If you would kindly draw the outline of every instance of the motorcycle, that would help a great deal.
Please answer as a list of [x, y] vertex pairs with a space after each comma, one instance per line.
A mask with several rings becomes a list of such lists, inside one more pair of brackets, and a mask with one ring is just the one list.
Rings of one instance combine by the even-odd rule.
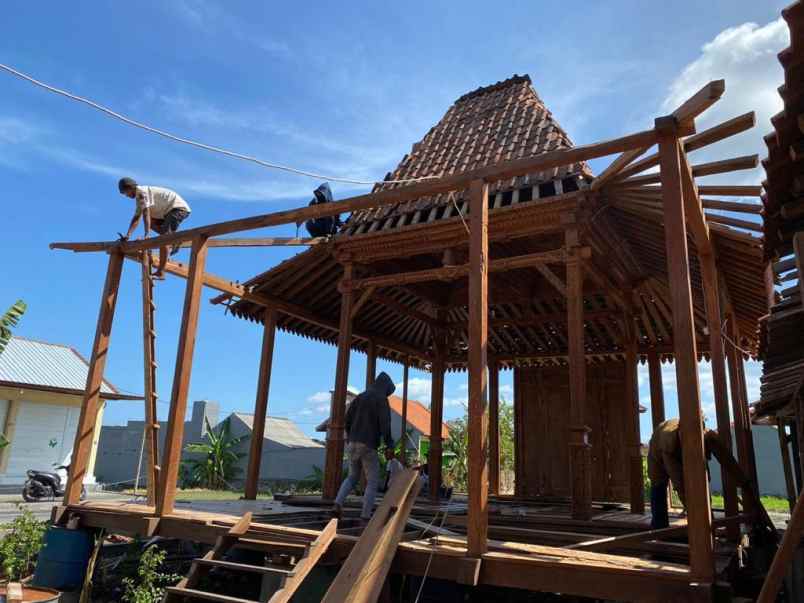
[[[33, 470], [28, 470], [27, 473], [28, 478], [23, 486], [22, 495], [25, 502], [40, 502], [50, 500], [64, 496], [65, 490], [66, 479], [62, 482], [60, 471], [69, 472], [69, 465], [60, 465], [55, 467], [56, 471], [52, 472]], [[81, 499], [84, 500], [86, 493], [86, 489], [82, 485]]]

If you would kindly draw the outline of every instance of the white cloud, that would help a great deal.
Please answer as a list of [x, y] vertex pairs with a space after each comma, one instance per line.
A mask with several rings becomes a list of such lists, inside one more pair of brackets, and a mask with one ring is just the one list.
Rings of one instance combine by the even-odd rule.
[[513, 386], [508, 384], [504, 384], [504, 385], [499, 386], [499, 392], [502, 396], [504, 394], [513, 395]]
[[444, 397], [444, 407], [459, 407], [468, 408], [468, 399], [464, 397], [450, 398]]
[[[408, 393], [409, 399], [416, 400], [426, 405], [430, 403], [431, 395], [432, 382], [430, 379], [415, 377], [408, 380]], [[401, 395], [403, 387], [403, 383], [401, 382], [396, 384], [396, 393]]]
[[[703, 114], [697, 121], [699, 131], [751, 110], [756, 112], [756, 128], [694, 154], [694, 163], [746, 154], [758, 153], [761, 158], [768, 154], [761, 137], [771, 130], [770, 117], [782, 109], [782, 102], [776, 89], [783, 82], [783, 72], [775, 55], [789, 44], [788, 28], [781, 18], [763, 26], [747, 23], [723, 30], [711, 41], [703, 45], [700, 55], [685, 67], [679, 76], [672, 82], [662, 108], [669, 113], [699, 90], [703, 85], [712, 80], [725, 79], [726, 90], [721, 100]], [[755, 170], [706, 177], [702, 182], [757, 184], [761, 181], [763, 172], [760, 166]]]
[[315, 407], [315, 412], [320, 413], [329, 413], [330, 409], [330, 404], [326, 403], [328, 404], [321, 404]]
[[331, 398], [330, 392], [326, 391], [320, 391], [313, 394], [307, 398], [307, 401], [311, 403], [318, 403], [329, 402]]

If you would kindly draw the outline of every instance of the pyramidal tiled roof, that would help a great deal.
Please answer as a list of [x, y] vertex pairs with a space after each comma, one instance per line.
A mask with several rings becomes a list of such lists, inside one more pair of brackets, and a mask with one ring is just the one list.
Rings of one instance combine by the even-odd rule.
[[[479, 88], [460, 97], [448, 110], [442, 119], [418, 142], [413, 145], [410, 153], [403, 158], [395, 170], [386, 176], [386, 180], [412, 179], [435, 175], [446, 176], [501, 162], [536, 155], [557, 149], [573, 147], [572, 141], [555, 120], [532, 86], [530, 76], [515, 76], [489, 86]], [[388, 207], [357, 212], [349, 221], [345, 230], [349, 235], [429, 221], [458, 214], [448, 206], [448, 195], [436, 195]], [[495, 206], [495, 196], [522, 189], [528, 200], [575, 190], [585, 185], [580, 176], [592, 174], [584, 163], [576, 164], [495, 183], [490, 186], [490, 204], [492, 208], [510, 204], [511, 198], [499, 199]], [[397, 186], [380, 184], [374, 190]], [[464, 195], [460, 192], [455, 198], [463, 200]]]

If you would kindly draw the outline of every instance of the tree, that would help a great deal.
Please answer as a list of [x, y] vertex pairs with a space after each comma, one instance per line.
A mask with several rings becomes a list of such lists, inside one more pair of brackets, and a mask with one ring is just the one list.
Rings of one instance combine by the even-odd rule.
[[12, 336], [11, 328], [16, 327], [27, 308], [26, 303], [22, 300], [17, 300], [6, 312], [0, 319], [0, 355], [9, 342]]
[[[193, 443], [186, 446], [185, 451], [203, 456], [200, 458], [186, 460], [193, 483], [211, 489], [225, 489], [229, 481], [242, 469], [236, 465], [245, 455], [234, 450], [247, 436], [231, 438], [230, 427], [230, 418], [225, 419], [216, 431], [211, 428], [209, 420], [205, 418], [207, 430], [207, 441], [202, 443]], [[251, 437], [258, 437], [262, 434], [254, 433]]]
[[[448, 421], [449, 436], [444, 445], [445, 456], [450, 459], [445, 472], [445, 480], [457, 491], [467, 492], [468, 482], [468, 416], [464, 414], [464, 417]], [[515, 462], [514, 441], [514, 418], [513, 405], [502, 399], [499, 406], [499, 430], [500, 470], [503, 475], [509, 475], [513, 474]]]

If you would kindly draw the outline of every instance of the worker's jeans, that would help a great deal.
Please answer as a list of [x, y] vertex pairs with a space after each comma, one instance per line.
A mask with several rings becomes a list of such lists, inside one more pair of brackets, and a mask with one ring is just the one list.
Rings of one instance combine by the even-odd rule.
[[658, 529], [669, 527], [668, 503], [668, 488], [669, 482], [665, 481], [661, 482], [653, 482], [651, 486], [651, 529]]
[[369, 519], [372, 513], [379, 482], [379, 463], [377, 450], [361, 442], [349, 442], [347, 446], [347, 452], [349, 460], [349, 474], [342, 484], [335, 499], [335, 504], [342, 505], [349, 494], [357, 484], [360, 478], [361, 471], [365, 471], [366, 477], [366, 487], [363, 498], [363, 504], [361, 518]]

